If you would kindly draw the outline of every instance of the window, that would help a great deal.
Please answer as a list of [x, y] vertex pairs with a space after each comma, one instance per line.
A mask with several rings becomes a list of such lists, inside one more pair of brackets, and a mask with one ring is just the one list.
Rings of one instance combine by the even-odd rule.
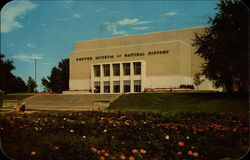
[[120, 81], [114, 81], [113, 84], [113, 92], [115, 93], [119, 93], [120, 91]]
[[100, 82], [94, 82], [94, 93], [100, 93]]
[[104, 81], [104, 93], [110, 93], [110, 82], [108, 81]]
[[141, 92], [141, 81], [139, 80], [135, 80], [134, 83], [134, 92]]
[[113, 75], [116, 76], [120, 76], [120, 64], [113, 64]]
[[104, 64], [103, 66], [103, 70], [104, 76], [110, 76], [110, 64]]
[[94, 65], [94, 76], [96, 77], [100, 77], [100, 65]]
[[130, 81], [124, 81], [124, 92], [130, 92]]
[[135, 62], [133, 63], [134, 65], [134, 75], [141, 75], [141, 62]]
[[124, 75], [130, 75], [130, 63], [123, 63], [123, 69]]

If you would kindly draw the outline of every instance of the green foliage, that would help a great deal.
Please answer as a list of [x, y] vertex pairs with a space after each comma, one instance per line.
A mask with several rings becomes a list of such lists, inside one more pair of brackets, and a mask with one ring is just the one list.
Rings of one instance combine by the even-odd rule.
[[32, 93], [36, 92], [36, 89], [37, 85], [35, 81], [33, 80], [35, 79], [31, 79], [33, 78], [29, 76], [28, 78], [27, 85], [27, 91], [31, 93]]
[[199, 86], [199, 85], [203, 84], [201, 83], [205, 81], [204, 79], [201, 79], [201, 73], [197, 73], [194, 75], [193, 82], [194, 80], [194, 85], [198, 86], [197, 87], [197, 91]]
[[221, 0], [219, 3], [217, 8], [219, 12], [214, 17], [209, 20], [210, 27], [207, 27], [201, 35], [196, 35], [193, 44], [197, 49], [196, 54], [200, 55], [204, 60], [202, 74], [214, 83], [215, 87], [222, 87], [229, 92], [233, 91], [248, 90], [249, 84], [249, 70], [248, 47], [248, 11], [246, 7], [242, 2], [235, 0]]
[[4, 91], [5, 93], [16, 92], [25, 92], [27, 91], [27, 87], [25, 83], [20, 77], [16, 76], [15, 76], [10, 72], [15, 69], [14, 65], [12, 60], [6, 60], [2, 59], [5, 57], [4, 55], [0, 53], [0, 90]]
[[58, 67], [53, 67], [51, 71], [51, 75], [46, 78], [42, 78], [42, 83], [45, 88], [45, 91], [60, 92], [64, 91], [69, 89], [69, 59], [63, 59], [60, 63], [59, 61]]
[[[241, 148], [249, 145], [249, 125], [248, 118], [239, 117], [228, 114], [191, 113], [180, 113], [173, 116], [166, 116], [161, 114], [134, 112], [93, 112], [79, 112], [48, 114], [50, 113], [34, 113], [29, 115], [13, 114], [13, 113], [2, 115], [0, 119], [0, 134], [2, 142], [2, 147], [6, 154], [12, 158], [17, 159], [49, 159], [75, 159], [98, 160], [106, 153], [110, 154], [104, 158], [110, 160], [112, 156], [119, 160], [121, 155], [125, 155], [127, 160], [131, 155], [137, 160], [163, 160], [194, 159], [215, 160], [229, 157], [235, 160], [247, 152], [247, 148]], [[198, 152], [197, 158], [191, 155], [187, 155], [187, 151]], [[180, 141], [184, 144], [182, 146], [178, 145]], [[178, 155], [177, 152], [182, 152], [182, 155]], [[136, 148], [137, 152], [131, 152]], [[32, 151], [36, 153], [31, 155]], [[142, 153], [141, 149], [145, 150]]]

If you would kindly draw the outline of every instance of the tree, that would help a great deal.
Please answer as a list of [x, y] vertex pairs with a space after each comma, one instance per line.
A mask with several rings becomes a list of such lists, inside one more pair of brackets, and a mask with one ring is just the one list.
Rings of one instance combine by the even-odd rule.
[[26, 92], [27, 90], [27, 88], [24, 82], [20, 77], [15, 76], [10, 72], [15, 69], [14, 65], [12, 64], [15, 63], [11, 60], [6, 60], [2, 59], [5, 57], [4, 55], [0, 53], [0, 90], [2, 90], [6, 93], [15, 92]]
[[193, 82], [196, 87], [197, 87], [197, 91], [200, 84], [201, 86], [201, 82], [202, 84], [205, 80], [206, 79], [201, 79], [201, 73], [196, 73], [194, 76], [193, 81], [195, 82]]
[[15, 70], [14, 64], [13, 66], [13, 61], [11, 60], [3, 60], [4, 56], [5, 57], [4, 55], [0, 53], [0, 90], [4, 90], [3, 91], [8, 93], [9, 91], [10, 93], [10, 87], [11, 83], [10, 82], [10, 78], [11, 80], [13, 76], [11, 72], [14, 68]]
[[61, 91], [68, 90], [69, 88], [69, 59], [64, 59], [58, 63], [58, 67], [53, 67], [51, 71], [51, 75], [46, 77], [47, 78], [42, 78], [42, 83], [45, 88], [46, 91], [59, 92], [63, 92]]
[[50, 76], [46, 76], [48, 77], [46, 78], [43, 77], [41, 80], [42, 84], [44, 87], [43, 91], [46, 92], [50, 92], [51, 91], [50, 80]]
[[33, 80], [29, 75], [27, 83], [27, 91], [32, 93], [36, 92], [36, 89], [37, 85], [35, 81], [34, 82], [34, 78]]
[[219, 12], [214, 17], [209, 19], [208, 23], [210, 27], [205, 28], [204, 32], [200, 35], [196, 34], [194, 40], [193, 45], [197, 49], [195, 53], [202, 57], [204, 61], [202, 68], [202, 74], [207, 78], [212, 81], [215, 87], [223, 87], [226, 91], [231, 92], [231, 91], [248, 90], [249, 86], [249, 73], [248, 69], [249, 65], [248, 56], [248, 11], [246, 7], [242, 2], [235, 0], [222, 0], [218, 3], [217, 8]]
[[10, 92], [27, 92], [27, 87], [25, 83], [21, 78], [17, 76], [12, 76], [14, 77], [10, 80], [14, 81], [10, 83], [14, 85], [10, 85], [12, 86], [10, 90], [12, 91]]
[[62, 91], [65, 90], [69, 90], [69, 59], [63, 59], [60, 63], [59, 61], [59, 66], [58, 64], [59, 69], [61, 72], [61, 79], [62, 83], [61, 85]]

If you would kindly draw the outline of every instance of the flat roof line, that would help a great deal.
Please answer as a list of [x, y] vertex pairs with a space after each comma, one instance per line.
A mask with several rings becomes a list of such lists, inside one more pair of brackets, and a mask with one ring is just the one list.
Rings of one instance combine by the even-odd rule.
[[169, 43], [173, 43], [177, 42], [182, 43], [186, 45], [192, 45], [190, 44], [189, 44], [181, 40], [175, 40], [171, 41], [164, 41], [158, 42], [148, 43], [144, 43], [133, 45], [124, 45], [120, 46], [108, 47], [100, 48], [88, 49], [73, 51], [71, 51], [71, 53], [76, 52], [82, 52], [91, 51], [98, 50], [111, 49], [125, 47], [141, 46], [149, 45], [160, 44]]
[[165, 31], [153, 32], [147, 33], [137, 34], [122, 36], [113, 37], [105, 38], [96, 39], [90, 40], [76, 41], [73, 43], [77, 44], [75, 43], [80, 43], [92, 41], [102, 40], [113, 39], [119, 38], [130, 37], [141, 35], [153, 34], [157, 33], [166, 32], [179, 31], [183, 30], [187, 30], [199, 28], [209, 27], [207, 26], [200, 26], [196, 27], [186, 28], [181, 29], [169, 30]]

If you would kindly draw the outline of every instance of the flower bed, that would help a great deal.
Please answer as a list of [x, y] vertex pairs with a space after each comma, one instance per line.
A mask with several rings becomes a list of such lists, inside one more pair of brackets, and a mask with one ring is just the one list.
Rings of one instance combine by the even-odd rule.
[[227, 114], [191, 113], [180, 113], [174, 116], [169, 116], [153, 113], [114, 112], [75, 112], [71, 113], [61, 113], [57, 114], [47, 113], [34, 113], [29, 115], [11, 114], [1, 115], [0, 132], [3, 150], [8, 156], [19, 160], [24, 159], [66, 159], [107, 160], [119, 159], [136, 160], [142, 159], [147, 160], [198, 159], [207, 159], [212, 160], [228, 157], [237, 158], [245, 154], [249, 144], [248, 143], [249, 128], [248, 119]]

